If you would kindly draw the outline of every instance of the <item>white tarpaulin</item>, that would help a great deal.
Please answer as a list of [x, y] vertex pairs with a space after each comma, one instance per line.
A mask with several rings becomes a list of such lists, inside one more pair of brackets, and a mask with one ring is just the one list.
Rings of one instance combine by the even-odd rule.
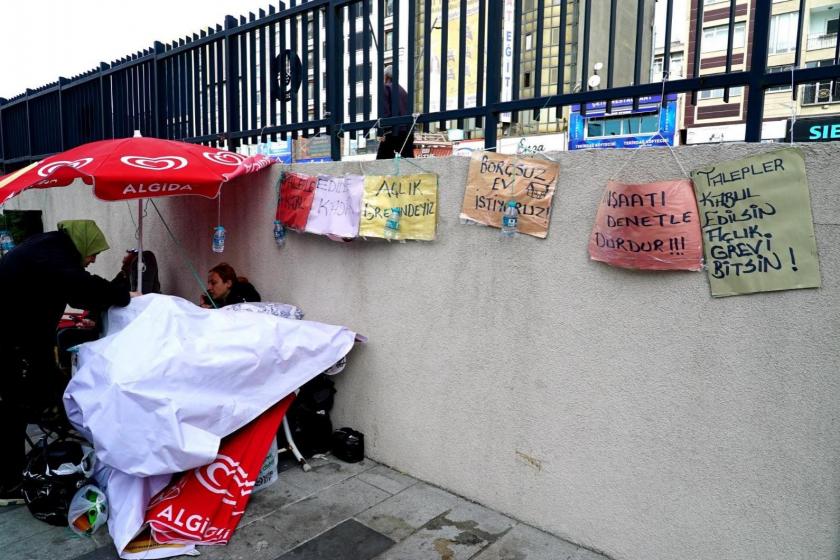
[[[124, 476], [145, 477], [182, 472], [211, 462], [216, 456], [221, 439], [249, 423], [275, 403], [343, 358], [353, 346], [355, 333], [343, 327], [283, 318], [261, 313], [204, 309], [177, 297], [151, 294], [132, 299], [130, 306], [110, 309], [106, 337], [79, 347], [77, 369], [65, 393], [65, 406], [70, 421], [94, 443], [98, 462], [120, 472], [120, 488], [150, 489], [145, 480], [132, 482]], [[135, 521], [141, 519], [148, 497], [122, 495], [118, 500], [127, 505], [122, 516], [113, 514], [108, 527], [120, 552], [141, 527]], [[109, 498], [115, 506], [113, 493], [109, 487]]]

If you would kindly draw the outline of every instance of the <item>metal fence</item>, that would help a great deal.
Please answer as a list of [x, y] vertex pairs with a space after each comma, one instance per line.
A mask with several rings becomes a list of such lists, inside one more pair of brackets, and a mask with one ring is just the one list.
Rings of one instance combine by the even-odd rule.
[[[417, 124], [427, 130], [431, 123], [469, 119], [482, 130], [486, 148], [495, 148], [502, 115], [549, 109], [601, 101], [641, 97], [690, 92], [693, 104], [698, 91], [724, 88], [727, 102], [730, 88], [745, 87], [746, 141], [760, 141], [765, 89], [830, 81], [833, 88], [840, 76], [840, 44], [835, 33], [819, 37], [820, 47], [833, 47], [833, 64], [801, 69], [803, 23], [807, 0], [800, 2], [793, 77], [790, 73], [768, 71], [768, 44], [773, 3], [769, 0], [691, 0], [694, 23], [693, 54], [687, 50], [687, 78], [650, 84], [645, 69], [646, 21], [654, 0], [587, 0], [292, 0], [243, 17], [226, 17], [225, 23], [169, 44], [155, 43], [153, 47], [69, 79], [62, 79], [8, 100], [0, 99], [0, 163], [4, 172], [86, 142], [131, 135], [137, 129], [144, 135], [235, 148], [241, 144], [300, 135], [329, 134], [333, 159], [340, 159], [340, 132], [355, 134], [375, 127]], [[724, 71], [700, 75], [705, 4], [729, 9]], [[617, 41], [618, 18], [629, 3], [636, 12], [631, 84], [615, 86], [614, 77], [623, 48]], [[382, 97], [378, 95], [385, 64], [389, 58], [395, 80], [409, 92], [409, 114], [383, 118]], [[751, 39], [744, 49], [747, 62], [742, 70], [733, 71], [737, 18], [751, 1]], [[590, 55], [594, 37], [606, 38], [608, 47], [604, 87], [590, 87]], [[662, 69], [667, 76], [669, 69], [674, 0], [663, 0], [667, 11]], [[523, 37], [522, 13], [537, 13], [534, 33]], [[609, 9], [605, 29], [594, 27], [593, 6]], [[559, 14], [559, 25], [547, 30], [544, 20], [548, 11]], [[522, 61], [526, 56], [533, 67], [523, 85]], [[545, 81], [543, 69], [552, 63], [557, 73]], [[398, 115], [398, 96], [393, 96], [392, 114]], [[471, 60], [464, 50], [472, 44]]]

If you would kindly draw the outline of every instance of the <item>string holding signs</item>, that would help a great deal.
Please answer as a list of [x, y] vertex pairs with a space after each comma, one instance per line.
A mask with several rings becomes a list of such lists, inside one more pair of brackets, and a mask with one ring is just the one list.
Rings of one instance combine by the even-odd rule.
[[610, 181], [600, 203], [589, 243], [589, 252], [591, 259], [622, 268], [653, 270], [686, 270], [699, 271], [703, 267], [701, 233], [693, 187], [689, 179], [641, 184], [624, 184]]
[[551, 161], [485, 152], [476, 152], [471, 157], [462, 209], [460, 218], [496, 227], [501, 227], [501, 220], [507, 201], [515, 200], [518, 213], [518, 232], [546, 239], [550, 218], [552, 201], [560, 165]]
[[344, 238], [353, 238], [358, 235], [361, 203], [364, 187], [364, 177], [357, 175], [337, 176], [319, 175], [305, 231], [309, 233], [338, 236]]
[[276, 217], [285, 227], [303, 231], [306, 226], [314, 197], [317, 181], [317, 177], [298, 173], [290, 172], [284, 174], [280, 187], [280, 194], [277, 208]]
[[692, 171], [699, 207], [703, 240], [712, 295], [718, 297], [757, 292], [820, 287], [819, 265], [803, 156], [799, 149], [789, 148], [740, 160], [720, 163]]
[[438, 193], [438, 178], [436, 174], [425, 173], [410, 175], [388, 176], [366, 176], [364, 180], [364, 190], [359, 230], [359, 235], [365, 237], [384, 237], [385, 221], [391, 217], [392, 208], [400, 207], [401, 215], [396, 240], [417, 240], [430, 241], [435, 239], [436, 232]]

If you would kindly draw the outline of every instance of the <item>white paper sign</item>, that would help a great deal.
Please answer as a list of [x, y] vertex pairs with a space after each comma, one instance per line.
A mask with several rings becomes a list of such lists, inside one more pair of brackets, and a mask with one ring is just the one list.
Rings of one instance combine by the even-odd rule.
[[324, 235], [333, 235], [341, 237], [352, 238], [358, 236], [360, 217], [361, 202], [364, 189], [364, 177], [357, 175], [335, 176], [319, 175], [313, 201], [305, 228], [306, 232]]

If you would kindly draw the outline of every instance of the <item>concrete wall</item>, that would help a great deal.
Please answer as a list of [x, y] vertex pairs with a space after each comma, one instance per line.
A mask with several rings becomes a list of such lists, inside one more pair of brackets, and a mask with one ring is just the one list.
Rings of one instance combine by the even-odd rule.
[[[647, 182], [681, 175], [668, 150], [570, 152], [558, 154], [561, 176], [548, 240], [525, 237], [503, 241], [495, 230], [458, 224], [468, 160], [455, 158], [418, 162], [441, 177], [439, 240], [432, 243], [334, 242], [316, 236], [291, 234], [286, 248], [276, 249], [271, 234], [275, 195], [273, 180], [225, 188], [221, 219], [230, 232], [225, 259], [250, 278], [266, 298], [301, 305], [309, 319], [347, 325], [370, 336], [370, 343], [352, 353], [350, 367], [340, 375], [334, 424], [353, 426], [366, 434], [368, 456], [618, 559], [832, 559], [840, 554], [840, 365], [838, 304], [840, 300], [840, 145], [805, 145], [823, 288], [711, 299], [705, 273], [648, 273], [619, 270], [588, 260], [586, 245], [598, 201], [607, 180], [631, 157], [620, 178]], [[9, 207], [45, 208], [49, 220], [90, 216], [100, 221], [116, 249], [94, 266], [109, 275], [118, 268], [121, 249], [133, 245], [132, 205], [98, 202], [81, 188], [27, 193]], [[216, 201], [184, 198], [157, 203], [201, 275], [218, 259], [209, 251]], [[159, 255], [164, 289], [196, 300], [199, 290], [152, 208], [146, 220], [148, 245]], [[774, 149], [768, 145], [727, 144], [678, 148], [676, 152], [685, 168]], [[306, 171], [360, 172], [358, 163], [309, 165]], [[365, 163], [367, 174], [391, 172], [389, 162]], [[415, 169], [404, 161], [403, 173]]]

